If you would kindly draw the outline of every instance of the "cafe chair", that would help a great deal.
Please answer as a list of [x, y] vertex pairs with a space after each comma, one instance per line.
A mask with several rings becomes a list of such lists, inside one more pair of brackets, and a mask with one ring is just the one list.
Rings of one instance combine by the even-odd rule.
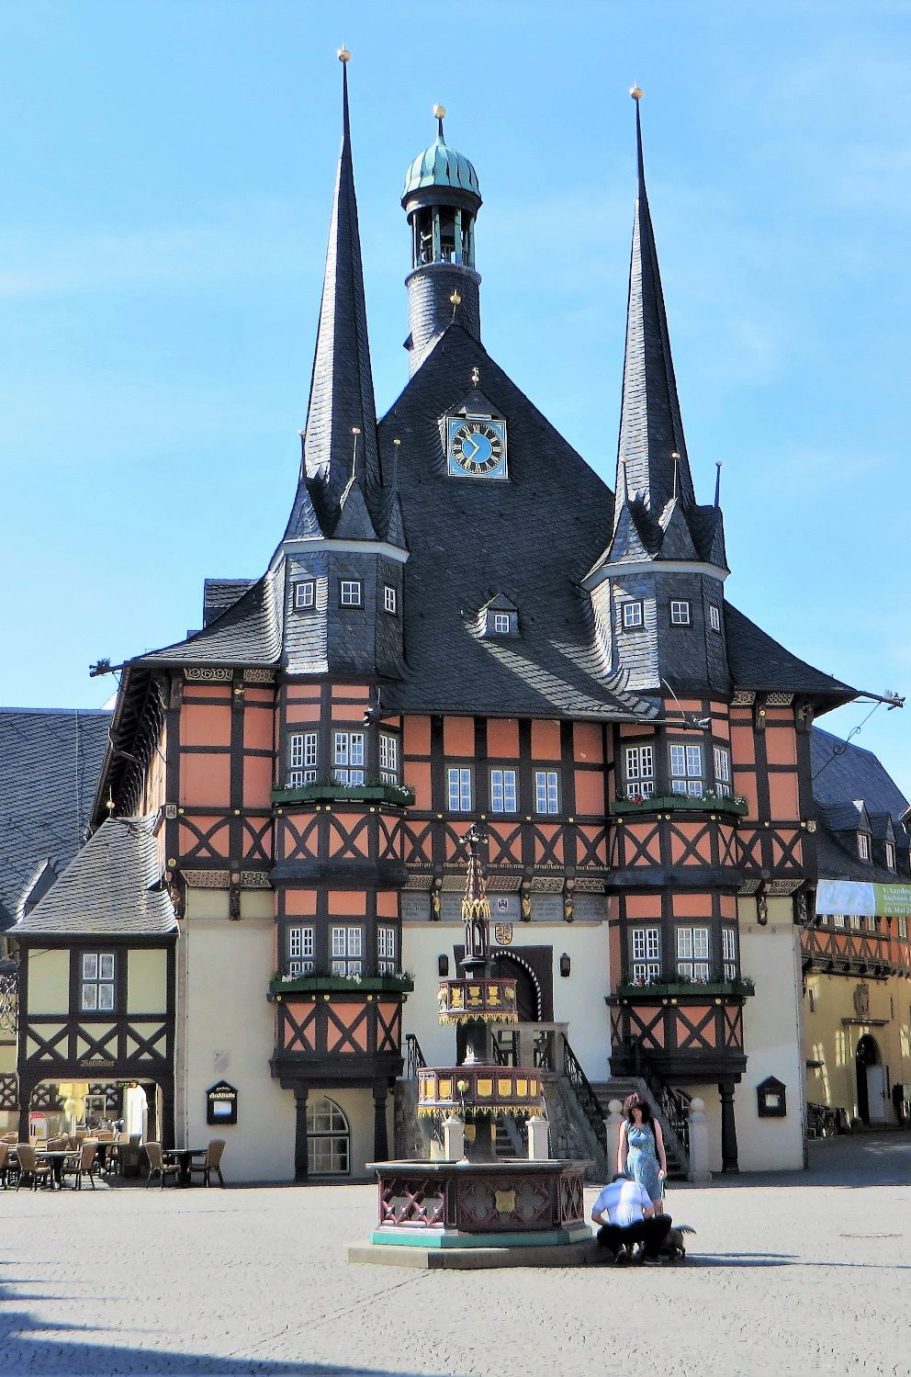
[[189, 1166], [192, 1182], [192, 1173], [200, 1173], [203, 1178], [203, 1183], [207, 1188], [210, 1184], [211, 1172], [217, 1173], [219, 1185], [225, 1187], [220, 1165], [221, 1160], [225, 1146], [225, 1140], [211, 1140], [209, 1144], [204, 1158], [198, 1163], [191, 1162]]
[[177, 1184], [180, 1169], [178, 1164], [164, 1161], [160, 1143], [150, 1142], [145, 1145], [149, 1164], [149, 1170], [146, 1182], [146, 1188], [155, 1176], [159, 1177], [161, 1187], [163, 1188], [168, 1176]]
[[40, 1179], [47, 1188], [53, 1185], [52, 1169], [49, 1163], [38, 1161], [35, 1148], [30, 1144], [21, 1143], [16, 1146], [19, 1164], [19, 1175], [16, 1188], [18, 1192], [26, 1177], [31, 1178], [31, 1188], [36, 1191]]
[[74, 1181], [74, 1189], [80, 1190], [82, 1186], [82, 1176], [87, 1174], [94, 1191], [95, 1188], [95, 1170], [97, 1151], [97, 1143], [91, 1142], [83, 1145], [76, 1159]]
[[9, 1174], [11, 1169], [11, 1164], [9, 1160], [10, 1144], [5, 1141], [0, 1141], [0, 1188], [7, 1189], [9, 1182]]

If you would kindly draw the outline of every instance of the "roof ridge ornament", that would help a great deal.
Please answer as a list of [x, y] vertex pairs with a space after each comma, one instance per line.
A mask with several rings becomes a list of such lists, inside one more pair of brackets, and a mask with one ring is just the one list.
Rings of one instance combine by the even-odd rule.
[[432, 112], [435, 119], [436, 117], [438, 124], [438, 142], [445, 143], [443, 121], [447, 113], [446, 107], [441, 104], [434, 104]]

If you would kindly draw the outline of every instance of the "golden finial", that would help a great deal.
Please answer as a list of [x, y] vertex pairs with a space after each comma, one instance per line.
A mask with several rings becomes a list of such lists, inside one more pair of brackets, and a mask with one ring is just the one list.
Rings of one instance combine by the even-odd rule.
[[637, 85], [633, 85], [630, 89], [629, 93], [632, 99], [638, 102], [642, 99], [643, 93], [642, 89]]
[[480, 380], [480, 376], [478, 367], [474, 366], [471, 371], [471, 381], [473, 385], [477, 386]]
[[338, 60], [344, 64], [348, 63], [350, 61], [351, 55], [350, 51], [343, 44], [337, 51]]
[[433, 114], [435, 118], [442, 119], [446, 117], [447, 112], [446, 107], [440, 104], [436, 104], [433, 108]]
[[454, 308], [458, 306], [461, 302], [462, 298], [460, 294], [457, 290], [454, 289], [449, 299]]

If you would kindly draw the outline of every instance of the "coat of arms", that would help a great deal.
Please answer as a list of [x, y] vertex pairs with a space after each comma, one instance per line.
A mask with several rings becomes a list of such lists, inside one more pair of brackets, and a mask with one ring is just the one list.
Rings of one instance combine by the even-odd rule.
[[507, 946], [511, 945], [513, 938], [513, 923], [496, 923], [494, 929], [495, 939], [498, 946]]

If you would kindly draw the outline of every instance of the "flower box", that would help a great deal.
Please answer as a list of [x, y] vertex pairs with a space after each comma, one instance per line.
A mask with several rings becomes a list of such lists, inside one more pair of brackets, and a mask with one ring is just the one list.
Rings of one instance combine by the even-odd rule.
[[755, 995], [754, 982], [750, 978], [742, 977], [734, 980], [716, 981], [657, 981], [649, 983], [618, 982], [615, 993], [618, 998], [642, 999], [686, 996], [693, 997], [717, 997], [740, 998]]
[[386, 783], [358, 786], [328, 781], [323, 781], [292, 788], [273, 790], [271, 796], [273, 803], [282, 804], [301, 802], [364, 802], [385, 803], [400, 807], [413, 806], [415, 799], [414, 790], [407, 786]]
[[610, 812], [615, 815], [677, 811], [716, 812], [738, 817], [746, 815], [748, 808], [746, 800], [739, 796], [705, 794], [698, 797], [681, 794], [655, 795], [646, 798], [616, 799], [610, 803]]
[[357, 977], [309, 974], [287, 977], [277, 974], [272, 977], [269, 988], [271, 994], [285, 994], [327, 992], [378, 993], [412, 992], [414, 987], [413, 977], [406, 972], [399, 975], [381, 975]]

